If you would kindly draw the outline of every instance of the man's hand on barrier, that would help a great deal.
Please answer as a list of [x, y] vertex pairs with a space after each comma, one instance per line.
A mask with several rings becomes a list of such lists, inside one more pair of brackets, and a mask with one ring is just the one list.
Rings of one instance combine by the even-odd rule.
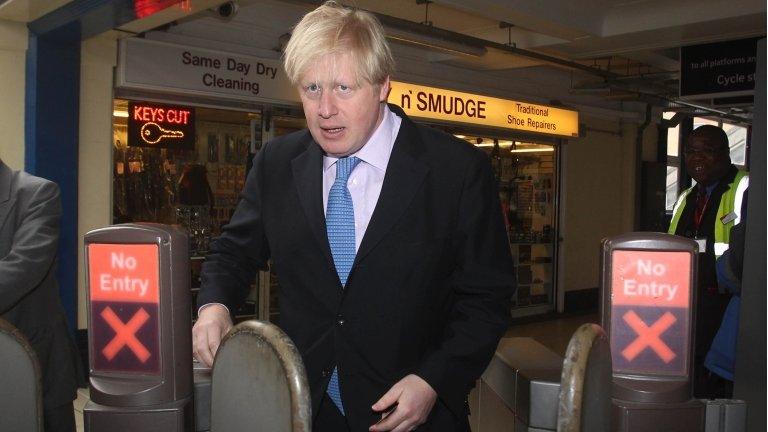
[[212, 366], [216, 352], [221, 342], [222, 337], [232, 328], [232, 322], [227, 308], [219, 304], [210, 304], [201, 308], [198, 319], [195, 324], [192, 330], [193, 342], [193, 352], [195, 358], [208, 366]]
[[[382, 412], [382, 420], [368, 428], [372, 432], [386, 431], [401, 432], [412, 431], [425, 422], [436, 401], [437, 395], [433, 388], [425, 381], [417, 375], [411, 374], [399, 381], [383, 396], [372, 407], [373, 411]], [[396, 405], [395, 409], [389, 412], [389, 408]]]

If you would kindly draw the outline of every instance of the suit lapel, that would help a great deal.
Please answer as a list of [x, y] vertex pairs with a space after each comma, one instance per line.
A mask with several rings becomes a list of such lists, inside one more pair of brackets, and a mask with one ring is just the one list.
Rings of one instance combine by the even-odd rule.
[[401, 126], [388, 163], [382, 189], [377, 203], [355, 259], [355, 264], [360, 263], [394, 226], [406, 210], [419, 189], [429, 170], [428, 166], [418, 158], [422, 144], [415, 126], [404, 114], [400, 109], [390, 107], [393, 111], [402, 118]]
[[11, 199], [11, 186], [12, 172], [10, 168], [1, 161], [0, 162], [0, 228], [3, 227], [7, 217], [15, 201]]
[[297, 193], [308, 222], [315, 237], [329, 263], [333, 263], [327, 236], [323, 205], [322, 174], [322, 152], [319, 146], [310, 139], [306, 150], [291, 162]]

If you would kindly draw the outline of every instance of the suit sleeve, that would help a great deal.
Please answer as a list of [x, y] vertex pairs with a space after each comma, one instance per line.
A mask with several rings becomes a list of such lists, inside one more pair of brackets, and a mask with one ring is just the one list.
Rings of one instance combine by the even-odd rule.
[[211, 243], [210, 250], [202, 267], [201, 282], [201, 289], [198, 299], [198, 307], [211, 303], [222, 303], [233, 313], [242, 304], [259, 269], [265, 269], [269, 255], [269, 250], [263, 227], [261, 193], [267, 146], [255, 156], [253, 166], [247, 178], [236, 209], [228, 224], [223, 227], [221, 235]]
[[509, 326], [510, 318], [511, 297], [515, 288], [515, 281], [513, 264], [501, 213], [497, 187], [489, 162], [484, 155], [478, 155], [465, 174], [465, 178], [458, 209], [456, 240], [456, 267], [453, 277], [453, 293], [455, 299], [450, 321], [440, 348], [425, 359], [417, 373], [435, 389], [439, 397], [456, 416], [466, 415], [466, 395], [487, 366], [502, 336]]
[[19, 209], [20, 223], [13, 235], [12, 245], [9, 253], [0, 259], [0, 313], [6, 312], [41, 283], [53, 265], [57, 252], [61, 213], [61, 206], [58, 186], [54, 183], [46, 181], [30, 191], [31, 195], [29, 201], [17, 200], [17, 205], [26, 206]]

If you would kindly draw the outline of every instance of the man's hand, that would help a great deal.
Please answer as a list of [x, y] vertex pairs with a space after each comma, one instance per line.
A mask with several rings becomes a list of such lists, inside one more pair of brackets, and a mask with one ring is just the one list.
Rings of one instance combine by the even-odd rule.
[[192, 330], [193, 342], [193, 351], [195, 358], [210, 367], [213, 363], [216, 352], [220, 344], [222, 337], [232, 328], [232, 322], [228, 310], [224, 306], [217, 304], [210, 304], [203, 307], [197, 320]]
[[[382, 412], [382, 420], [369, 428], [371, 432], [389, 431], [398, 432], [406, 432], [411, 431], [425, 422], [436, 401], [437, 395], [433, 388], [425, 381], [417, 375], [411, 374], [399, 381], [383, 396], [372, 407], [373, 411]], [[394, 404], [398, 405], [391, 413], [383, 412]]]

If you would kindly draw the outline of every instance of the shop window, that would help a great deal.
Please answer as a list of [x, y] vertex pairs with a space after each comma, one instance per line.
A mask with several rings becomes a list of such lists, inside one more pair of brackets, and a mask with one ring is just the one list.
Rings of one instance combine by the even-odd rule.
[[723, 123], [722, 127], [728, 136], [729, 141], [730, 153], [732, 163], [743, 168], [746, 164], [747, 136], [748, 128], [741, 126], [727, 123]]
[[[194, 147], [176, 148], [169, 145], [139, 147], [128, 138], [129, 101], [117, 99], [113, 103], [113, 223], [154, 222], [181, 226], [189, 236], [190, 265], [193, 298], [199, 288], [199, 273], [211, 238], [219, 233], [234, 211], [240, 191], [244, 186], [252, 139], [256, 141], [256, 148], [260, 147], [261, 127], [254, 128], [255, 136], [251, 132], [251, 121], [260, 124], [261, 113], [202, 108], [194, 108]], [[236, 317], [247, 318], [254, 315], [257, 294], [254, 288], [244, 306], [235, 312]], [[196, 317], [196, 308], [191, 311]]]
[[554, 296], [556, 243], [556, 188], [557, 182], [556, 149], [553, 145], [473, 136], [456, 135], [488, 153], [499, 185], [500, 199], [509, 242], [516, 268], [518, 288], [512, 300], [515, 308], [551, 304]]

